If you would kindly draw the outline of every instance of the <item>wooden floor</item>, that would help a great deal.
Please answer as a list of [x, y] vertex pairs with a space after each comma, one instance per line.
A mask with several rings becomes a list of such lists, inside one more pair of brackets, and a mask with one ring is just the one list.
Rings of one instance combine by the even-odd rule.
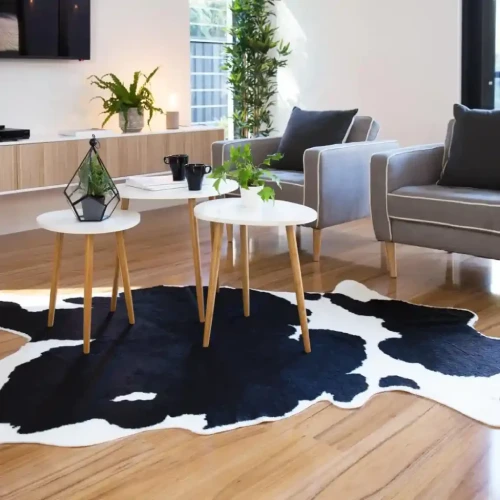
[[[104, 445], [78, 449], [67, 449], [35, 445], [0, 445], [0, 499], [78, 499], [101, 498], [132, 499], [321, 499], [500, 499], [500, 434], [436, 403], [410, 395], [394, 393], [377, 396], [362, 409], [349, 412], [322, 403], [291, 419], [213, 436], [200, 437], [185, 431], [170, 430], [150, 432]], [[362, 221], [325, 231], [322, 260], [319, 264], [312, 261], [312, 231], [301, 229], [301, 260], [306, 291], [331, 291], [341, 280], [354, 279], [384, 294], [417, 303], [468, 308], [479, 314], [479, 329], [489, 335], [500, 337], [500, 263], [425, 249], [399, 247], [399, 280], [388, 279], [380, 244], [375, 241], [369, 221]], [[129, 232], [127, 240], [132, 285], [137, 287], [164, 284], [193, 284], [188, 218], [185, 206], [143, 214], [143, 223]], [[48, 292], [54, 236], [40, 230], [0, 238], [0, 289], [41, 293]], [[284, 229], [250, 229], [251, 287], [293, 291]], [[83, 282], [83, 239], [67, 237], [61, 272], [61, 290], [80, 288]], [[110, 289], [113, 278], [113, 237], [96, 237], [95, 287]], [[239, 286], [239, 238], [236, 230], [234, 246], [223, 245], [222, 284]], [[13, 352], [25, 342], [11, 334], [0, 332], [0, 358]], [[209, 227], [200, 225], [205, 284], [209, 267]]]

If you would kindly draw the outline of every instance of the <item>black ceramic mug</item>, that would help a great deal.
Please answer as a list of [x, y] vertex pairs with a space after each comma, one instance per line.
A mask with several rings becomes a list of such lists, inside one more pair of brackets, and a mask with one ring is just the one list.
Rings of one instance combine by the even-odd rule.
[[188, 189], [192, 191], [197, 191], [201, 190], [203, 179], [205, 174], [209, 174], [212, 170], [212, 167], [204, 164], [189, 164], [185, 166], [186, 177], [188, 185]]
[[171, 155], [164, 158], [164, 163], [170, 166], [172, 172], [173, 180], [176, 181], [181, 181], [185, 180], [185, 167], [188, 163], [189, 159], [188, 155], [184, 154], [177, 154], [175, 155]]

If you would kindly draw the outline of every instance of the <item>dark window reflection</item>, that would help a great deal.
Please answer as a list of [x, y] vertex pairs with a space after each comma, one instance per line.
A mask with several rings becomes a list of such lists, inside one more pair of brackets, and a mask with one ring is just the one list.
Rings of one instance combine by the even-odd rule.
[[64, 57], [78, 59], [90, 59], [90, 0], [0, 0], [0, 57], [15, 57], [21, 56], [47, 58]]

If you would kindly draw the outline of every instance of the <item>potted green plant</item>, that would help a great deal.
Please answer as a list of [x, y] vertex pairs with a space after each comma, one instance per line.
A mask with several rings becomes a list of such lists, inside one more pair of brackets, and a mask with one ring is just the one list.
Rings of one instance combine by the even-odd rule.
[[267, 136], [273, 131], [272, 112], [278, 90], [277, 79], [279, 69], [286, 67], [291, 52], [289, 43], [279, 39], [278, 30], [275, 19], [276, 0], [231, 0], [230, 5], [232, 23], [229, 33], [232, 43], [225, 45], [225, 61], [223, 69], [227, 70], [229, 87], [232, 93], [234, 108], [233, 117], [235, 136], [244, 138], [262, 136]]
[[[229, 179], [235, 180], [240, 187], [241, 196], [243, 205], [252, 208], [256, 207], [267, 201], [275, 199], [275, 191], [271, 186], [266, 185], [266, 181], [273, 181], [280, 187], [279, 178], [266, 169], [255, 165], [251, 151], [250, 144], [243, 147], [236, 147], [232, 146], [230, 150], [230, 159], [220, 166], [215, 168], [210, 176], [211, 178], [215, 179], [214, 185], [215, 189], [219, 192], [220, 183]], [[273, 155], [269, 155], [264, 161], [262, 165], [269, 167], [273, 161], [278, 161], [284, 156], [279, 153]]]
[[[119, 114], [120, 129], [124, 132], [140, 132], [144, 127], [144, 113], [149, 112], [148, 123], [149, 126], [155, 112], [163, 113], [162, 109], [155, 106], [155, 101], [149, 85], [159, 68], [158, 66], [153, 72], [148, 75], [143, 74], [140, 70], [134, 73], [133, 81], [128, 88], [115, 74], [111, 73], [105, 75], [101, 77], [94, 75], [90, 76], [91, 84], [103, 90], [107, 90], [111, 92], [111, 96], [107, 99], [99, 95], [93, 99], [102, 99], [104, 110], [102, 114], [107, 115], [102, 124], [103, 128], [114, 114]], [[140, 85], [141, 76], [145, 81]]]
[[86, 196], [81, 201], [84, 221], [98, 221], [102, 220], [105, 207], [105, 203], [106, 195], [110, 193], [113, 194], [113, 184], [111, 179], [96, 155], [91, 155], [80, 169], [78, 173], [80, 178], [80, 187], [86, 192]]

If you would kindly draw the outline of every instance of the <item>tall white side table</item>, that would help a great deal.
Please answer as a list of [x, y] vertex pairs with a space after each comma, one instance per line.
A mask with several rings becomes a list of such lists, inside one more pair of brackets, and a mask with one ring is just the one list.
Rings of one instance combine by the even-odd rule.
[[[205, 320], [205, 309], [202, 278], [201, 275], [201, 262], [199, 242], [199, 233], [197, 220], [194, 216], [194, 211], [197, 200], [205, 198], [214, 198], [220, 195], [224, 195], [239, 189], [238, 184], [234, 181], [230, 180], [221, 183], [219, 193], [213, 186], [214, 180], [206, 177], [203, 182], [201, 191], [189, 191], [186, 181], [180, 181], [176, 187], [159, 191], [150, 191], [132, 187], [124, 184], [117, 186], [122, 200], [121, 210], [128, 210], [129, 206], [130, 200], [144, 200], [148, 201], [169, 200], [188, 200], [188, 205], [193, 257], [197, 298], [199, 319], [202, 324]], [[115, 275], [112, 299], [112, 307], [116, 305], [116, 301], [120, 270], [117, 262], [115, 269]]]
[[85, 235], [85, 271], [84, 294], [84, 327], [83, 331], [84, 343], [83, 350], [85, 354], [89, 354], [90, 350], [91, 326], [92, 296], [93, 256], [94, 235], [116, 233], [118, 259], [123, 278], [125, 300], [130, 324], [134, 324], [135, 320], [124, 238], [124, 231], [134, 227], [140, 223], [140, 216], [137, 212], [116, 210], [109, 219], [99, 222], [81, 222], [77, 220], [72, 210], [65, 210], [45, 213], [37, 217], [37, 223], [42, 228], [56, 233], [55, 252], [49, 304], [48, 326], [53, 328], [55, 317], [55, 309], [64, 234]]
[[248, 226], [285, 226], [286, 230], [301, 328], [304, 348], [307, 353], [311, 353], [311, 347], [308, 327], [302, 278], [295, 230], [296, 226], [312, 222], [317, 219], [317, 212], [309, 207], [284, 201], [267, 202], [256, 208], [248, 208], [244, 206], [240, 198], [229, 198], [202, 203], [195, 208], [195, 215], [198, 219], [208, 221], [214, 224], [214, 236], [206, 319], [204, 330], [203, 347], [209, 347], [220, 263], [222, 230], [224, 224], [240, 225], [242, 278], [244, 314], [247, 318], [250, 314], [248, 236]]

